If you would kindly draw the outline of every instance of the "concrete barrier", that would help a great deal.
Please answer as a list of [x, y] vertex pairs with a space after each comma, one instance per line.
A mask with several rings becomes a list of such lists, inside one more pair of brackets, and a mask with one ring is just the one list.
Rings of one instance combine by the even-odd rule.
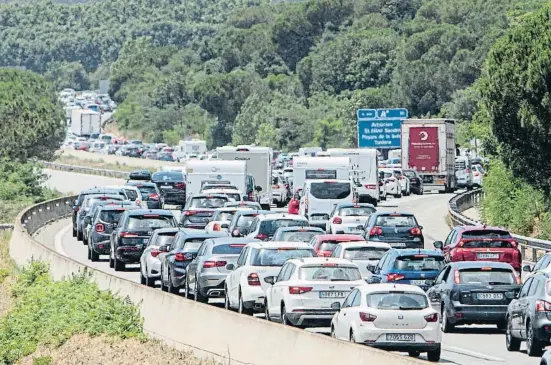
[[88, 272], [101, 289], [126, 297], [139, 306], [140, 312], [144, 319], [144, 331], [178, 348], [193, 349], [198, 356], [206, 356], [241, 364], [270, 365], [295, 364], [308, 365], [376, 363], [388, 365], [427, 364], [424, 361], [337, 340], [321, 335], [242, 315], [209, 305], [196, 302], [151, 288], [90, 268], [60, 254], [35, 240], [31, 235], [46, 224], [60, 218], [70, 216], [74, 196], [37, 204], [21, 213], [17, 218], [10, 243], [10, 255], [18, 265], [24, 265], [33, 260], [49, 261], [52, 276], [57, 281], [77, 273]]

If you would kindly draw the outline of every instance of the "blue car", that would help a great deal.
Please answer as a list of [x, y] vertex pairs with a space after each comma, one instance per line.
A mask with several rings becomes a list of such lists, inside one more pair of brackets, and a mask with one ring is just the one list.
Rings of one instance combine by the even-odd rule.
[[174, 237], [170, 245], [162, 246], [158, 249], [161, 253], [159, 257], [161, 262], [161, 290], [179, 294], [179, 290], [184, 287], [186, 280], [186, 273], [187, 267], [197, 256], [199, 249], [205, 240], [213, 238], [227, 237], [226, 233], [207, 233], [195, 230], [184, 229], [178, 232]]
[[394, 283], [416, 285], [426, 291], [431, 287], [434, 281], [442, 269], [445, 265], [443, 253], [437, 250], [419, 249], [390, 249], [381, 259], [373, 271], [373, 276], [367, 281], [370, 283]]

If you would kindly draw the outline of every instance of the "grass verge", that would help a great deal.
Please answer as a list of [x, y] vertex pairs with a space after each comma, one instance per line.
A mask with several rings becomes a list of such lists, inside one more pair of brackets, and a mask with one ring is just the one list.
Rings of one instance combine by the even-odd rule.
[[94, 168], [111, 170], [120, 171], [126, 171], [130, 172], [138, 169], [138, 166], [132, 166], [124, 164], [116, 163], [109, 163], [102, 159], [101, 158], [96, 160], [92, 159], [81, 158], [73, 156], [67, 155], [59, 155], [55, 161], [57, 163], [70, 165], [77, 166], [81, 166]]

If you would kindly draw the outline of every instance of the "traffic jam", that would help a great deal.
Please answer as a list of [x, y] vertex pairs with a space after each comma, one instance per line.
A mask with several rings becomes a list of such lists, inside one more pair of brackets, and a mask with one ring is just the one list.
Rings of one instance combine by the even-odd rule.
[[185, 165], [161, 167], [158, 171], [134, 171], [125, 185], [98, 187], [80, 192], [73, 206], [72, 233], [88, 252], [88, 258], [92, 263], [108, 259], [110, 269], [119, 272], [139, 264], [141, 284], [203, 303], [222, 304], [227, 309], [245, 315], [253, 315], [296, 328], [324, 328], [334, 338], [418, 357], [423, 353], [430, 362], [440, 362], [442, 333], [453, 333], [459, 325], [491, 325], [506, 334], [503, 342], [509, 351], [519, 351], [521, 342], [526, 342], [527, 356], [540, 356], [549, 342], [551, 331], [551, 288], [546, 274], [539, 271], [547, 266], [550, 256], [545, 256], [535, 267], [523, 266], [518, 244], [509, 232], [501, 228], [482, 226], [456, 227], [429, 248], [419, 221], [412, 212], [383, 209], [385, 199], [435, 191], [449, 193], [459, 189], [457, 175], [466, 171], [458, 164], [453, 140], [438, 141], [453, 125], [452, 121], [438, 119], [404, 120], [402, 127], [414, 134], [421, 128], [433, 129], [436, 154], [431, 157], [427, 146], [420, 147], [414, 138], [402, 138], [401, 156], [384, 158], [377, 149], [302, 149], [297, 153], [279, 154], [276, 158], [271, 148], [254, 146], [219, 147], [211, 160], [190, 160]]

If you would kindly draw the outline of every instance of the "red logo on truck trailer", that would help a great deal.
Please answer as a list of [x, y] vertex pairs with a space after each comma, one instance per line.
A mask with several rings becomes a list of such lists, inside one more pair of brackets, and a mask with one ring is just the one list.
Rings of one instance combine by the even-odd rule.
[[439, 167], [439, 154], [438, 131], [438, 127], [411, 127], [409, 130], [409, 137], [410, 141], [409, 146], [409, 158], [408, 165], [410, 169], [414, 169], [420, 172], [437, 172]]

